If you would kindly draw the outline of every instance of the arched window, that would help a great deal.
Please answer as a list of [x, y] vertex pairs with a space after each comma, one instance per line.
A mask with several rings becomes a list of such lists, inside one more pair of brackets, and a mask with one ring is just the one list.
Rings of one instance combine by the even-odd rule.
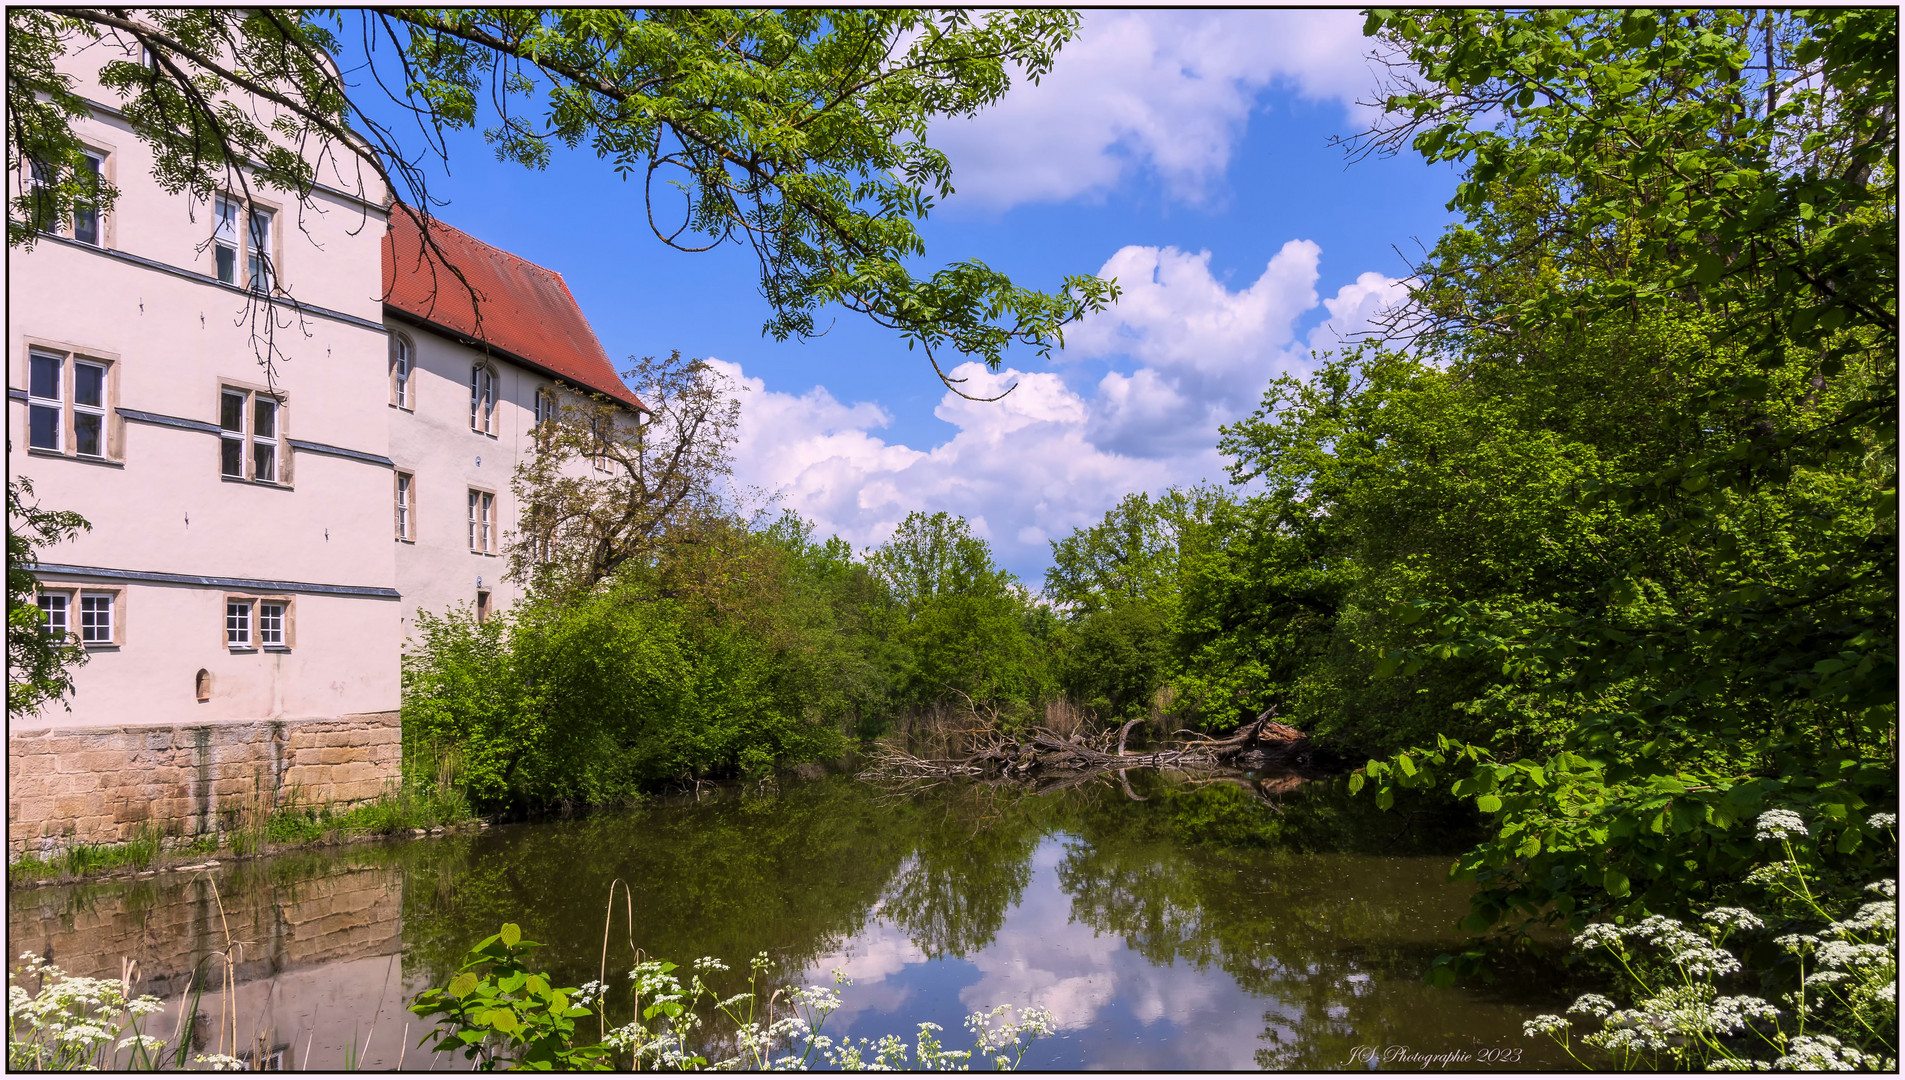
[[207, 702], [211, 696], [211, 676], [208, 670], [201, 668], [197, 673], [195, 679], [195, 694], [198, 702]]
[[414, 408], [411, 379], [414, 359], [414, 347], [408, 338], [400, 334], [391, 334], [390, 378], [391, 382], [391, 403], [406, 410]]
[[495, 394], [496, 374], [493, 368], [486, 364], [473, 365], [470, 381], [471, 391], [471, 425], [473, 430], [487, 434], [494, 434], [495, 416]]

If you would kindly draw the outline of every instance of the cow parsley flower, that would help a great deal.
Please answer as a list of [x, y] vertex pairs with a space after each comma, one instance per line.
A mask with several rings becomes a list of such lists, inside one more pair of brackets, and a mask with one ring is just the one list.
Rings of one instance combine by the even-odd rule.
[[1784, 840], [1792, 836], [1804, 837], [1809, 835], [1803, 819], [1794, 811], [1783, 809], [1773, 809], [1761, 813], [1757, 820], [1757, 839], [1763, 841], [1775, 839]]
[[1868, 825], [1876, 829], [1890, 829], [1895, 827], [1897, 823], [1897, 815], [1890, 813], [1875, 813], [1868, 818]]
[[1590, 993], [1579, 996], [1567, 1011], [1571, 1013], [1585, 1013], [1598, 1018], [1606, 1016], [1616, 1008], [1615, 1004], [1609, 999], [1599, 994]]
[[1525, 1021], [1523, 1025], [1525, 1037], [1534, 1037], [1545, 1034], [1550, 1034], [1567, 1029], [1571, 1026], [1571, 1022], [1565, 1018], [1551, 1014], [1542, 1014], [1531, 1020]]
[[1742, 908], [1732, 907], [1721, 907], [1710, 910], [1702, 916], [1703, 920], [1717, 928], [1747, 930], [1760, 929], [1764, 927], [1763, 921], [1755, 914]]

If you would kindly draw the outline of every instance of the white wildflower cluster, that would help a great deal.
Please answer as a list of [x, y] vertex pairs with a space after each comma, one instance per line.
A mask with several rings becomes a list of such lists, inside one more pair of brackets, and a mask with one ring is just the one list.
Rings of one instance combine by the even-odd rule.
[[1770, 1069], [1783, 1071], [1840, 1072], [1877, 1068], [1882, 1064], [1879, 1058], [1844, 1045], [1840, 1040], [1829, 1035], [1807, 1036], [1794, 1037], [1787, 1049], [1787, 1053], [1771, 1064]]
[[194, 1061], [200, 1064], [208, 1071], [247, 1071], [247, 1063], [243, 1060], [229, 1055], [219, 1054], [208, 1055], [200, 1054], [194, 1056]]
[[1896, 827], [1898, 815], [1890, 813], [1875, 813], [1868, 818], [1868, 825], [1875, 829], [1892, 829]]
[[898, 1036], [887, 1035], [874, 1042], [864, 1038], [854, 1042], [842, 1042], [839, 1047], [826, 1051], [826, 1062], [843, 1071], [897, 1071], [907, 1068], [908, 1047]]
[[606, 985], [598, 980], [592, 980], [583, 984], [570, 999], [570, 1003], [574, 1006], [587, 1008], [592, 1006], [606, 995]]
[[1756, 867], [1744, 878], [1747, 884], [1771, 887], [1779, 885], [1790, 879], [1797, 873], [1797, 868], [1789, 861], [1777, 861]]
[[[1800, 987], [1782, 999], [1784, 1008], [1756, 996], [1722, 996], [1713, 983], [1742, 969], [1738, 958], [1721, 947], [1729, 933], [1765, 930], [1766, 920], [1746, 909], [1725, 906], [1706, 912], [1695, 929], [1666, 916], [1652, 915], [1628, 927], [1605, 922], [1588, 927], [1574, 939], [1578, 947], [1610, 949], [1626, 963], [1638, 952], [1661, 957], [1678, 969], [1678, 985], [1659, 985], [1629, 1009], [1595, 993], [1580, 996], [1568, 1012], [1601, 1019], [1601, 1028], [1579, 1041], [1614, 1054], [1620, 1068], [1673, 1066], [1736, 1071], [1836, 1071], [1896, 1068], [1893, 1059], [1875, 1056], [1870, 1047], [1896, 1029], [1897, 967], [1897, 881], [1887, 880], [1868, 884], [1866, 894], [1880, 898], [1862, 903], [1852, 915], [1811, 932], [1786, 933], [1773, 943], [1798, 961]], [[1816, 895], [1802, 867], [1789, 859], [1758, 869], [1750, 880], [1781, 883], [1791, 899], [1810, 901]], [[1805, 835], [1804, 822], [1789, 811], [1769, 811], [1758, 819], [1762, 840]], [[1546, 1035], [1568, 1049], [1573, 1020], [1544, 1014], [1524, 1023], [1526, 1036]], [[1776, 1061], [1758, 1060], [1739, 1051], [1755, 1046], [1773, 1051]], [[1798, 1020], [1799, 1035], [1782, 1028], [1787, 1020]]]
[[1764, 922], [1755, 914], [1742, 908], [1732, 907], [1718, 907], [1702, 915], [1702, 920], [1720, 929], [1756, 930], [1764, 928]]
[[1544, 1034], [1550, 1034], [1567, 1029], [1571, 1026], [1571, 1021], [1563, 1017], [1552, 1014], [1542, 1014], [1531, 1020], [1523, 1022], [1524, 1036], [1533, 1037]]
[[[996, 1066], [1002, 1070], [1015, 1067], [1034, 1039], [1052, 1034], [1056, 1029], [1055, 1019], [1049, 1011], [1036, 1007], [1015, 1010], [1005, 1005], [998, 1005], [988, 1012], [969, 1014], [964, 1025], [976, 1037], [975, 1055], [992, 1055]], [[1011, 1051], [1010, 1059], [1001, 1051]]]
[[[1741, 969], [1739, 960], [1706, 937], [1688, 929], [1678, 920], [1654, 914], [1630, 927], [1621, 927], [1608, 923], [1591, 924], [1575, 937], [1575, 944], [1582, 948], [1604, 947], [1623, 955], [1622, 939], [1643, 941], [1665, 952], [1669, 961], [1695, 976], [1718, 976], [1730, 974]], [[1730, 926], [1758, 926], [1763, 925], [1753, 914], [1737, 909], [1719, 909], [1720, 919], [1709, 919], [1722, 934]]]
[[1761, 841], [1774, 840], [1784, 840], [1795, 836], [1804, 837], [1809, 835], [1804, 820], [1794, 811], [1782, 809], [1773, 809], [1761, 813], [1757, 820], [1757, 839]]
[[1582, 1013], [1597, 1017], [1604, 1017], [1616, 1008], [1615, 1003], [1600, 994], [1588, 993], [1580, 996], [1569, 1008], [1569, 1013]]
[[[611, 1048], [631, 1054], [640, 1068], [782, 1071], [829, 1067], [844, 1071], [965, 1070], [976, 1056], [989, 1056], [999, 1069], [1015, 1069], [1034, 1040], [1055, 1030], [1052, 1014], [1036, 1007], [1017, 1010], [1004, 1006], [968, 1016], [965, 1024], [975, 1038], [974, 1050], [951, 1051], [940, 1044], [937, 1024], [921, 1023], [914, 1047], [897, 1036], [836, 1040], [820, 1032], [827, 1017], [842, 1006], [840, 988], [853, 983], [839, 968], [830, 972], [834, 986], [814, 985], [765, 993], [763, 987], [772, 963], [765, 952], [752, 959], [749, 989], [717, 1001], [700, 973], [729, 970], [722, 962], [706, 956], [693, 964], [695, 974], [685, 988], [668, 963], [645, 962], [629, 973], [642, 1002], [642, 1015], [655, 1023], [653, 1029], [640, 1018], [607, 1034], [603, 1042]], [[733, 1054], [705, 1066], [707, 1057], [691, 1047], [690, 1037], [701, 1022], [695, 1011], [709, 1002], [735, 1023]], [[579, 992], [600, 992], [595, 983]]]
[[[158, 999], [148, 995], [133, 998], [125, 981], [73, 976], [34, 953], [26, 952], [8, 980], [9, 1060], [18, 1066], [36, 1069], [113, 1068], [114, 1050], [154, 1051], [164, 1043], [138, 1033], [139, 1020], [163, 1009]], [[30, 995], [21, 982], [36, 979], [39, 992]]]

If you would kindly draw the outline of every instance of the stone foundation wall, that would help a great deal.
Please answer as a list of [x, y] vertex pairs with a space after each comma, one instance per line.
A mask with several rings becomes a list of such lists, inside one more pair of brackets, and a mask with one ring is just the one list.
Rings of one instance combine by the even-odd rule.
[[294, 798], [301, 804], [346, 806], [371, 800], [400, 779], [401, 747], [398, 713], [385, 711], [325, 720], [265, 720], [197, 725], [134, 725], [112, 728], [52, 728], [8, 733], [8, 859], [30, 854], [47, 858], [70, 844], [114, 844], [151, 832], [170, 837], [191, 837], [234, 829]]

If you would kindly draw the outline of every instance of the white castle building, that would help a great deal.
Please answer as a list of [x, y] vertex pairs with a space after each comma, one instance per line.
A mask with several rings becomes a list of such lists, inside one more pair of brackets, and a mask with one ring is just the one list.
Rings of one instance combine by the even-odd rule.
[[[562, 277], [447, 226], [435, 225], [437, 246], [481, 297], [429, 259], [412, 218], [389, 212], [387, 193], [318, 185], [304, 207], [274, 192], [228, 192], [208, 203], [158, 187], [149, 155], [85, 71], [74, 88], [94, 106], [77, 131], [118, 196], [109, 213], [83, 212], [9, 258], [7, 331], [9, 475], [30, 478], [41, 506], [80, 512], [92, 529], [39, 553], [40, 605], [51, 631], [72, 635], [88, 652], [69, 700], [9, 724], [9, 854], [125, 839], [144, 828], [184, 835], [223, 827], [294, 790], [306, 801], [350, 802], [372, 797], [398, 778], [400, 655], [416, 612], [471, 605], [480, 616], [517, 600], [499, 552], [517, 517], [509, 482], [538, 421], [574, 393], [606, 395], [638, 415], [645, 407], [619, 378]], [[282, 357], [269, 380], [259, 360], [260, 288], [296, 297], [296, 316], [274, 330]]]

